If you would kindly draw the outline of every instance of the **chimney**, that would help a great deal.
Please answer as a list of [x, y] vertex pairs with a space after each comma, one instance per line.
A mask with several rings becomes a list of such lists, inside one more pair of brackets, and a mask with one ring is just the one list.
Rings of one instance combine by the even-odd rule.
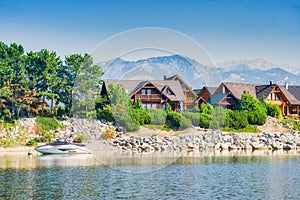
[[165, 74], [164, 76], [164, 80], [168, 79], [167, 78]]
[[285, 86], [286, 90], [288, 90], [289, 86], [287, 82], [286, 81]]
[[274, 84], [273, 83], [273, 81], [270, 81], [270, 85]]

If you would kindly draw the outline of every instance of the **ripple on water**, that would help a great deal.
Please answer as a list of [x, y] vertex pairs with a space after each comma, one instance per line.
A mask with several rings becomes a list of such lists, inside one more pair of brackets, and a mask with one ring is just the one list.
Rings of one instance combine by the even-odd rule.
[[300, 175], [299, 177], [300, 160], [300, 156], [276, 156], [272, 157], [264, 156], [213, 156], [209, 157], [182, 157], [175, 162], [158, 170], [150, 171], [143, 170], [143, 168], [156, 167], [152, 165], [125, 165], [127, 170], [121, 170], [122, 166], [116, 166], [113, 168], [106, 166], [65, 166], [53, 165], [41, 166], [35, 169], [0, 169], [0, 199], [117, 199], [297, 199], [300, 195]]

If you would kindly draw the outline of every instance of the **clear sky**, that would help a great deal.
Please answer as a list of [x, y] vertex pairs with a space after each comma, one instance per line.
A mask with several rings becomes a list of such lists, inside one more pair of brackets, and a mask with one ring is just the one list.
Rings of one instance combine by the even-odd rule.
[[93, 1], [77, 0], [68, 1], [60, 0], [0, 0], [0, 40], [9, 43], [15, 42], [23, 45], [26, 51], [35, 51], [45, 48], [56, 51], [62, 56], [67, 54], [89, 52], [99, 43], [111, 36], [130, 29], [146, 27], [159, 27], [172, 29], [183, 33], [193, 38], [205, 48], [213, 59], [217, 62], [239, 59], [248, 59], [263, 58], [277, 64], [285, 64], [300, 67], [300, 0], [268, 0], [239, 0], [235, 1], [227, 0], [194, 0], [107, 0], [97, 0]]

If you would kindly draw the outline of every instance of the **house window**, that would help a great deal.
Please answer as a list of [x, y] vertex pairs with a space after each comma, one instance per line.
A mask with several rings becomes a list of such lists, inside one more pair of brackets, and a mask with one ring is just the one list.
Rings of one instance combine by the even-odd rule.
[[145, 95], [146, 93], [146, 89], [142, 89], [142, 95]]
[[172, 95], [172, 93], [168, 88], [167, 93], [168, 95]]
[[151, 89], [147, 89], [147, 94], [151, 94]]
[[271, 93], [268, 97], [267, 99], [270, 100], [280, 100], [281, 99], [279, 94], [277, 93]]
[[142, 104], [142, 108], [145, 109], [147, 108], [147, 104]]
[[152, 106], [151, 107], [155, 109], [157, 108], [157, 104], [152, 104]]

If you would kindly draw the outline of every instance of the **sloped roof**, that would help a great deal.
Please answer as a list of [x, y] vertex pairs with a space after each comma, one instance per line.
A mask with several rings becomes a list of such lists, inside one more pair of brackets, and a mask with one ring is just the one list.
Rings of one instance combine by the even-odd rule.
[[258, 84], [253, 84], [239, 83], [223, 82], [224, 86], [228, 87], [227, 88], [236, 99], [240, 100], [244, 92], [244, 91], [248, 91], [250, 95], [251, 95], [256, 98], [256, 91], [255, 87], [260, 85]]
[[296, 105], [300, 105], [300, 86], [289, 86], [287, 90], [286, 87], [282, 85], [272, 84], [260, 85], [262, 84], [253, 84], [239, 83], [223, 82], [217, 89], [213, 96], [211, 100], [213, 105], [218, 100], [222, 100], [218, 98], [220, 98], [226, 94], [220, 92], [221, 87], [225, 86], [228, 90], [236, 99], [240, 100], [244, 91], [248, 91], [250, 95], [251, 95], [255, 98], [260, 100], [264, 97], [267, 98], [268, 96], [277, 85], [278, 87], [282, 93], [290, 103]]
[[[165, 80], [164, 81], [158, 80], [145, 81], [143, 80], [117, 80], [109, 79], [104, 81], [107, 88], [110, 83], [121, 85], [125, 88], [129, 96], [131, 96], [144, 86], [149, 83], [151, 84], [164, 94], [166, 97], [173, 101], [184, 101], [185, 97], [180, 85], [179, 81]], [[170, 96], [167, 92], [162, 90], [167, 86], [175, 94]]]
[[108, 89], [109, 84], [121, 85], [125, 88], [127, 93], [129, 94], [127, 95], [132, 95], [130, 94], [134, 91], [146, 82], [147, 81], [135, 80], [120, 80], [110, 79], [106, 79], [108, 80], [104, 80], [105, 84], [105, 85], [107, 88]]
[[298, 100], [300, 100], [300, 86], [293, 85], [289, 85], [288, 87], [288, 91]]
[[205, 86], [205, 88], [210, 92], [208, 93], [213, 94], [217, 89], [217, 87], [209, 87]]
[[211, 96], [213, 97], [209, 99], [208, 103], [213, 104], [211, 105], [216, 105], [225, 97], [230, 93], [220, 93], [218, 94], [213, 95], [215, 96]]
[[278, 85], [279, 88], [285, 96], [290, 103], [296, 105], [294, 104], [299, 105], [300, 105], [300, 101], [298, 100], [297, 99], [292, 93], [289, 93], [291, 92], [287, 90], [285, 86], [281, 85]]
[[175, 74], [177, 75], [174, 75], [165, 79], [166, 80], [171, 80], [173, 81], [177, 78], [186, 88], [187, 89], [196, 97], [197, 97], [197, 93], [196, 93], [192, 90], [192, 86], [191, 88], [190, 85], [185, 82], [183, 78], [182, 79], [179, 75]]
[[203, 88], [199, 89], [193, 89], [193, 92], [198, 95], [204, 88], [208, 91], [211, 95], [215, 93], [214, 92], [217, 90], [217, 87], [212, 87], [204, 86]]
[[193, 92], [198, 95], [199, 93], [202, 89], [193, 89]]
[[256, 91], [256, 98], [260, 100], [263, 98], [267, 98], [268, 96], [274, 88], [277, 85], [275, 84], [271, 84], [273, 85], [268, 84], [270, 85], [263, 85], [257, 86], [255, 87]]

